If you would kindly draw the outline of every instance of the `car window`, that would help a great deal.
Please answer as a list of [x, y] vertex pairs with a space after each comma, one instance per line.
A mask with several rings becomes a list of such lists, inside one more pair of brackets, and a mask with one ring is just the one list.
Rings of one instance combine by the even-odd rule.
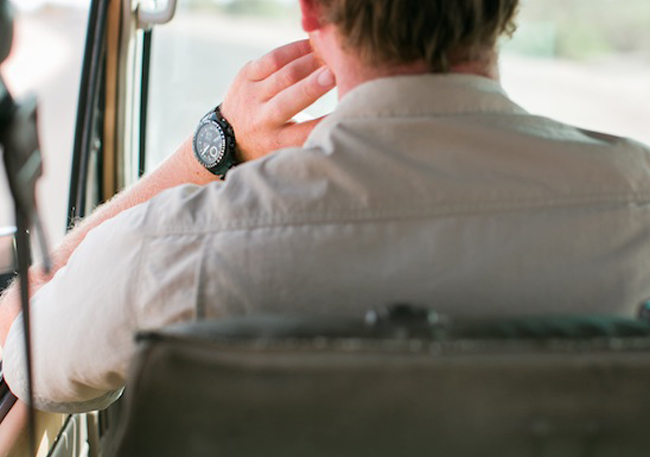
[[[38, 188], [38, 198], [39, 212], [49, 239], [53, 245], [65, 234], [71, 157], [82, 60], [89, 4], [89, 0], [9, 0], [15, 10], [13, 43], [10, 55], [0, 67], [0, 72], [13, 97], [19, 101], [30, 95], [36, 95], [38, 103], [39, 136], [43, 162], [44, 173]], [[13, 205], [8, 186], [3, 162], [0, 160], [0, 292], [13, 276], [13, 253], [12, 238], [8, 236], [15, 223]], [[2, 378], [0, 361], [0, 422], [15, 402]], [[35, 259], [39, 259], [40, 253], [37, 249], [33, 254]], [[5, 430], [5, 438], [10, 438]]]
[[523, 2], [515, 38], [505, 43], [501, 65], [503, 86], [512, 97], [532, 113], [546, 116], [581, 127], [632, 138], [650, 144], [650, 70], [650, 3], [646, 0], [629, 0], [614, 2], [607, 0], [528, 0]]
[[[528, 111], [582, 127], [633, 138], [650, 143], [650, 19], [650, 3], [646, 0], [628, 0], [614, 3], [608, 0], [528, 0], [523, 3], [514, 40], [504, 40], [501, 62], [502, 83], [506, 91]], [[151, 169], [176, 148], [194, 129], [201, 116], [222, 99], [228, 84], [242, 65], [276, 46], [305, 36], [300, 27], [297, 0], [184, 0], [179, 3], [176, 15], [172, 22], [154, 29], [152, 48], [146, 154], [146, 168]], [[336, 95], [330, 94], [306, 112], [313, 116], [323, 114], [335, 107]]]

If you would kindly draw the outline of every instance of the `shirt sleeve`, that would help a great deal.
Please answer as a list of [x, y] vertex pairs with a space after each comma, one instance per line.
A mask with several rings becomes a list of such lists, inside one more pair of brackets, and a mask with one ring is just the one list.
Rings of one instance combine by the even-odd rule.
[[[31, 300], [34, 391], [34, 407], [42, 410], [71, 413], [105, 408], [119, 397], [124, 383], [128, 364], [135, 350], [133, 335], [139, 326], [136, 309], [134, 286], [137, 281], [142, 247], [142, 237], [138, 229], [146, 212], [146, 204], [128, 210], [91, 231], [75, 251], [66, 266], [58, 271], [52, 280], [35, 294]], [[22, 314], [11, 327], [3, 353], [3, 374], [10, 388], [18, 398], [27, 402], [27, 387]]]

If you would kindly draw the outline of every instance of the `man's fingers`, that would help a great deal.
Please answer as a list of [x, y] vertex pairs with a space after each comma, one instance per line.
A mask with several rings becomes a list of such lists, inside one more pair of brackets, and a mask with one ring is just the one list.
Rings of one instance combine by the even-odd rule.
[[313, 53], [309, 53], [289, 63], [261, 83], [264, 87], [262, 97], [265, 100], [269, 100], [285, 89], [296, 84], [317, 70], [321, 65]]
[[336, 83], [333, 73], [326, 67], [321, 67], [306, 78], [281, 92], [268, 102], [267, 114], [272, 123], [283, 124], [289, 121], [294, 116], [308, 107], [325, 94], [335, 87]]
[[313, 52], [309, 40], [301, 40], [278, 48], [259, 58], [250, 63], [248, 71], [248, 78], [253, 81], [260, 81], [265, 79], [272, 75], [289, 63], [307, 54]]
[[248, 160], [257, 158], [284, 147], [302, 145], [312, 130], [320, 120], [314, 120], [303, 123], [292, 121], [293, 117], [312, 104], [336, 85], [334, 76], [330, 70], [321, 66], [310, 45], [309, 41], [303, 40], [279, 48], [257, 60], [249, 63], [243, 68], [230, 88], [222, 106], [222, 114], [230, 121], [237, 133], [238, 143], [244, 159]]

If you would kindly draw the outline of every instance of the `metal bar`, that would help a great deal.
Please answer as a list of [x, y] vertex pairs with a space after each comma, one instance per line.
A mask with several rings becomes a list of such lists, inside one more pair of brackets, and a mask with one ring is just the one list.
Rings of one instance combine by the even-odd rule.
[[139, 152], [139, 160], [138, 174], [141, 178], [146, 169], [146, 152], [148, 103], [150, 72], [151, 51], [152, 43], [152, 35], [153, 31], [150, 29], [144, 31], [143, 38], [142, 58], [141, 81], [140, 106]]
[[31, 455], [36, 456], [36, 433], [35, 412], [33, 406], [34, 402], [33, 385], [33, 373], [30, 318], [28, 270], [31, 256], [30, 251], [29, 238], [27, 234], [28, 226], [28, 218], [17, 206], [16, 211], [16, 222], [17, 230], [16, 235], [18, 274], [20, 279], [19, 285], [23, 317], [24, 342], [25, 346], [27, 383], [29, 408], [28, 423]]
[[94, 0], [91, 5], [89, 16], [84, 59], [80, 87], [78, 108], [72, 164], [70, 191], [68, 210], [69, 217], [68, 224], [68, 229], [72, 227], [75, 220], [85, 216], [86, 197], [85, 186], [87, 182], [89, 155], [92, 145], [93, 123], [95, 104], [99, 87], [98, 83], [101, 75], [101, 60], [104, 50], [106, 22], [109, 0]]

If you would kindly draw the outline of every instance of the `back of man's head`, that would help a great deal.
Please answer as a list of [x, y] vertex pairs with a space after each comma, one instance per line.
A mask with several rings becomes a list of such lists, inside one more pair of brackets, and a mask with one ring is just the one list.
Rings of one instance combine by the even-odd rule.
[[322, 8], [322, 20], [337, 27], [342, 38], [344, 47], [355, 53], [367, 64], [375, 66], [389, 66], [407, 64], [419, 61], [424, 61], [432, 72], [448, 72], [451, 67], [483, 58], [494, 49], [497, 39], [503, 34], [511, 34], [514, 30], [514, 19], [520, 0], [317, 0]]

